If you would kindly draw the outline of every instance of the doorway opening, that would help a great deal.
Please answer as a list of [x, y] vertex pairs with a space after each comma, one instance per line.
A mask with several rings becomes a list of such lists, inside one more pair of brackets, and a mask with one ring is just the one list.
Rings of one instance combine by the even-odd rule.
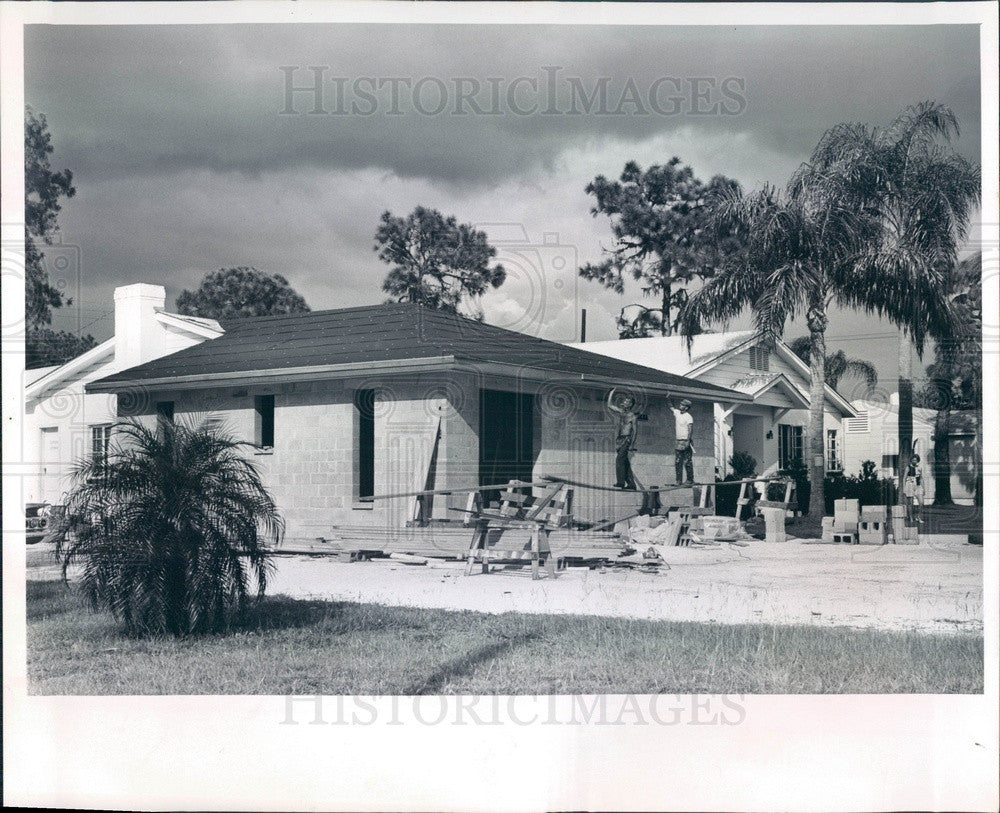
[[[504, 483], [516, 479], [529, 482], [532, 478], [534, 459], [533, 432], [534, 395], [529, 394], [483, 389], [480, 393], [479, 448], [479, 485]], [[499, 491], [483, 493], [484, 503], [499, 499]]]

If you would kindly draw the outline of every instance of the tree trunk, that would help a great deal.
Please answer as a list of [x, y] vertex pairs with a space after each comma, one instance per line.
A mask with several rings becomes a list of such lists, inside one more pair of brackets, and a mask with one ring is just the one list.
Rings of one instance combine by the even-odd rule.
[[913, 393], [912, 370], [912, 346], [906, 331], [900, 331], [898, 354], [899, 377], [898, 386], [898, 422], [897, 505], [906, 505], [906, 499], [904, 486], [913, 448]]
[[828, 321], [823, 307], [812, 307], [807, 315], [807, 323], [810, 333], [810, 397], [807, 444], [807, 458], [805, 462], [808, 468], [810, 485], [809, 516], [815, 519], [823, 516], [825, 512], [824, 483], [825, 470], [824, 455], [825, 360], [825, 329]]
[[949, 440], [950, 404], [946, 402], [939, 409], [936, 415], [934, 433], [934, 481], [935, 487], [933, 505], [954, 505], [950, 486], [951, 474]]
[[661, 305], [662, 312], [661, 335], [666, 336], [671, 335], [670, 309], [671, 287], [668, 281], [663, 287]]

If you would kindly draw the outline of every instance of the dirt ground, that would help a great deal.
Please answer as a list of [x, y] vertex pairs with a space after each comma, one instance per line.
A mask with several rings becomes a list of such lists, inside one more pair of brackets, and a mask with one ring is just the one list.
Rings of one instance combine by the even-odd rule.
[[[389, 559], [347, 564], [322, 557], [279, 556], [268, 594], [487, 612], [567, 613], [649, 619], [736, 623], [756, 622], [980, 634], [983, 627], [982, 546], [967, 544], [963, 535], [924, 537], [918, 546], [849, 546], [806, 544], [798, 540], [776, 543], [751, 540], [747, 547], [681, 547], [665, 549], [666, 564], [653, 574], [636, 570], [568, 568], [555, 579], [530, 580], [530, 567], [496, 567], [490, 575], [464, 576], [464, 563], [433, 560], [426, 565], [412, 565]], [[28, 579], [51, 579], [60, 576], [47, 544], [29, 547]]]
[[568, 613], [649, 619], [739, 623], [757, 622], [966, 633], [981, 633], [983, 626], [982, 546], [966, 544], [965, 537], [925, 537], [919, 546], [843, 546], [751, 541], [748, 547], [674, 548], [666, 550], [666, 564], [653, 574], [636, 570], [568, 568], [555, 579], [530, 580], [530, 567], [498, 568], [489, 575], [464, 576], [464, 564], [433, 561], [423, 567], [385, 559], [351, 564], [306, 557], [282, 557], [268, 592], [301, 597], [319, 597], [394, 605], [500, 612]]

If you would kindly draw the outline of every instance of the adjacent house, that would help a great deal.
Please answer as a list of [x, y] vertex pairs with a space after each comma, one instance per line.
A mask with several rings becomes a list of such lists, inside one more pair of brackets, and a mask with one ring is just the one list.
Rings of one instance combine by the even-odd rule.
[[[657, 337], [578, 343], [571, 346], [621, 360], [677, 374], [702, 383], [723, 387], [746, 396], [743, 400], [717, 401], [713, 415], [713, 436], [711, 448], [716, 472], [721, 476], [732, 472], [731, 459], [735, 453], [747, 453], [755, 459], [757, 474], [770, 474], [789, 467], [795, 461], [805, 462], [804, 438], [808, 419], [810, 375], [808, 366], [781, 340], [769, 348], [760, 344], [753, 331], [697, 334], [689, 351], [686, 337], [679, 336]], [[856, 409], [831, 387], [827, 386], [824, 407], [825, 466], [829, 472], [843, 469], [843, 421], [856, 415]]]
[[60, 503], [70, 484], [70, 472], [73, 462], [85, 455], [105, 455], [120, 406], [131, 409], [129, 404], [120, 405], [113, 393], [87, 393], [84, 388], [87, 383], [221, 335], [223, 329], [213, 320], [184, 316], [164, 311], [166, 294], [163, 286], [140, 283], [116, 288], [114, 296], [114, 335], [82, 355], [62, 365], [26, 371], [24, 437], [25, 460], [34, 464], [35, 474], [25, 478], [25, 502]]
[[[873, 461], [880, 476], [887, 479], [895, 477], [898, 457], [898, 393], [891, 393], [888, 403], [856, 400], [852, 403], [857, 412], [856, 416], [846, 421], [843, 447], [845, 468], [848, 473], [858, 474], [864, 461]], [[977, 480], [981, 471], [981, 461], [978, 452], [977, 434], [979, 413], [970, 411], [955, 411], [950, 414], [948, 427], [951, 474], [950, 482], [952, 499], [957, 504], [973, 505], [975, 497]], [[934, 430], [937, 413], [930, 409], [913, 407], [913, 431], [914, 449], [921, 458], [920, 467], [926, 502], [932, 502], [935, 496], [934, 461]]]
[[[311, 539], [324, 536], [333, 525], [401, 526], [408, 520], [411, 500], [371, 497], [423, 489], [462, 489], [550, 475], [610, 486], [614, 481], [614, 420], [604, 404], [610, 387], [626, 387], [638, 395], [640, 418], [634, 469], [646, 485], [673, 481], [674, 423], [667, 408], [666, 394], [691, 399], [696, 429], [695, 479], [712, 480], [716, 463], [712, 440], [715, 411], [755, 405], [750, 393], [529, 336], [412, 304], [388, 304], [237, 321], [226, 325], [226, 332], [211, 340], [88, 383], [86, 389], [95, 397], [117, 396], [119, 416], [133, 415], [153, 425], [158, 420], [213, 421], [254, 445], [254, 458], [286, 519], [286, 539]], [[580, 489], [575, 495], [574, 516], [597, 519], [610, 515], [607, 500], [619, 495]], [[459, 494], [438, 497], [428, 509], [434, 520], [461, 519], [465, 502]]]

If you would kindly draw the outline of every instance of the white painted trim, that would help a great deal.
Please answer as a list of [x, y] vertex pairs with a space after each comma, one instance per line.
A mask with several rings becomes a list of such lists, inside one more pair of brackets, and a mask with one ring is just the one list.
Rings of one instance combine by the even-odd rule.
[[[777, 341], [776, 346], [785, 361], [793, 366], [798, 368], [806, 380], [810, 382], [811, 374], [809, 366], [804, 362], [782, 341]], [[825, 384], [826, 399], [830, 401], [849, 417], [855, 417], [857, 413], [854, 407], [833, 388]]]
[[[698, 367], [686, 373], [686, 377], [697, 378], [702, 374], [712, 369], [727, 359], [745, 350], [759, 342], [759, 338], [754, 335], [743, 342], [710, 359]], [[791, 350], [789, 346], [779, 339], [775, 341], [775, 346], [782, 358], [801, 373], [808, 383], [811, 377], [810, 367], [804, 362]], [[854, 417], [857, 413], [853, 406], [832, 387], [825, 385], [825, 391], [826, 399], [848, 417]]]
[[40, 399], [51, 386], [86, 368], [107, 355], [114, 356], [115, 344], [114, 336], [77, 357], [55, 368], [45, 375], [31, 383], [25, 390], [25, 399], [28, 401]]
[[799, 408], [809, 408], [809, 398], [783, 373], [778, 373], [771, 381], [753, 393], [753, 397], [754, 401], [779, 384], [788, 392], [791, 397], [799, 403]]
[[192, 321], [182, 315], [164, 311], [157, 311], [155, 315], [158, 321], [166, 325], [178, 328], [204, 338], [216, 338], [225, 332], [216, 320], [206, 320], [213, 323], [216, 327]]

